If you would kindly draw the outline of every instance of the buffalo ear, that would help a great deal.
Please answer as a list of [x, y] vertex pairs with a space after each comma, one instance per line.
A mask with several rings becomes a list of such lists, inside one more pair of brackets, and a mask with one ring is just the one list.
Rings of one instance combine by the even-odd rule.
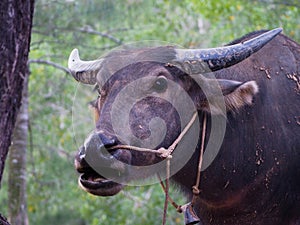
[[[202, 104], [202, 109], [212, 114], [223, 114], [225, 110], [230, 111], [238, 111], [242, 107], [246, 105], [251, 105], [253, 100], [254, 95], [258, 94], [258, 86], [255, 81], [239, 82], [238, 81], [230, 80], [218, 79], [217, 81], [222, 92], [223, 96], [215, 96], [214, 93], [208, 97], [206, 104]], [[224, 102], [225, 104], [225, 109], [224, 108]]]

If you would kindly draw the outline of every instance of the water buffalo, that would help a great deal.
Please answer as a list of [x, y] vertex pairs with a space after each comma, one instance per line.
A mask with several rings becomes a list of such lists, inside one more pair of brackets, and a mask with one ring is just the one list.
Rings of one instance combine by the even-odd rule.
[[[284, 35], [279, 34], [280, 28], [269, 32], [261, 31], [253, 32], [223, 47], [214, 49], [194, 50], [177, 49], [171, 46], [139, 49], [118, 50], [96, 61], [80, 61], [77, 49], [72, 52], [69, 59], [69, 67], [75, 79], [83, 83], [97, 85], [100, 97], [93, 104], [97, 115], [95, 131], [88, 136], [75, 159], [75, 167], [80, 174], [79, 185], [86, 191], [95, 195], [108, 196], [117, 194], [130, 180], [145, 178], [153, 174], [153, 169], [141, 169], [157, 165], [156, 169], [165, 170], [159, 164], [164, 161], [158, 153], [135, 151], [130, 149], [114, 147], [124, 145], [153, 149], [168, 148], [181, 133], [195, 111], [197, 111], [198, 118], [183, 139], [188, 139], [180, 147], [175, 149], [170, 160], [171, 168], [176, 167], [182, 160], [186, 162], [172, 174], [171, 180], [177, 183], [189, 199], [193, 198], [192, 189], [197, 177], [203, 128], [202, 120], [207, 114], [207, 127], [205, 133], [205, 146], [209, 145], [209, 139], [213, 138], [213, 128], [222, 140], [213, 139], [210, 144], [217, 152], [208, 164], [204, 158], [201, 174], [200, 191], [193, 208], [204, 224], [219, 225], [223, 224], [238, 225], [242, 224], [265, 225], [300, 225], [300, 45]], [[222, 135], [223, 126], [222, 122], [225, 117], [225, 128]], [[219, 121], [216, 129], [213, 124], [215, 120]]]

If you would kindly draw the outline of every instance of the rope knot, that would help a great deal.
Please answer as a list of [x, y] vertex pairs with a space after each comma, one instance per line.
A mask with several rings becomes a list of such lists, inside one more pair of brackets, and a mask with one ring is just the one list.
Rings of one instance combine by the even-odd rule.
[[197, 186], [193, 186], [192, 189], [193, 194], [195, 195], [199, 195], [200, 193], [200, 191], [198, 187]]
[[158, 149], [157, 152], [161, 158], [170, 158], [168, 159], [172, 158], [171, 151], [170, 150], [163, 147], [162, 147]]
[[182, 207], [181, 205], [178, 205], [176, 209], [176, 210], [178, 213], [182, 213], [183, 212]]

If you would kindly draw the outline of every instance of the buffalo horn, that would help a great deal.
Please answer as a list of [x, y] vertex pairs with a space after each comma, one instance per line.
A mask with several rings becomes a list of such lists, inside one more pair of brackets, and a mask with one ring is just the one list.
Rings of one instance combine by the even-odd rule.
[[184, 70], [186, 73], [191, 74], [204, 73], [219, 70], [231, 66], [240, 62], [248, 57], [255, 52], [262, 48], [266, 44], [270, 41], [283, 30], [280, 28], [276, 28], [247, 41], [237, 44], [223, 47], [206, 49], [175, 49], [176, 53], [176, 59], [171, 62], [170, 63], [175, 65]]
[[71, 53], [68, 60], [68, 67], [73, 77], [78, 81], [85, 84], [92, 84], [90, 85], [96, 84], [97, 80], [97, 74], [101, 67], [102, 61], [104, 60], [100, 59], [92, 61], [83, 61], [80, 59], [78, 49], [74, 49]]

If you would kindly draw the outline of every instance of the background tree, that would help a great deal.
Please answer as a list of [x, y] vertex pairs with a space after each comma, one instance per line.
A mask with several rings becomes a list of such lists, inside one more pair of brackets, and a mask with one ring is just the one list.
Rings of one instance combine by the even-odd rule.
[[1, 32], [0, 39], [0, 56], [1, 60], [0, 65], [0, 119], [0, 180], [1, 180], [8, 151], [11, 141], [11, 136], [19, 109], [21, 104], [22, 91], [25, 78], [28, 76], [27, 64], [31, 31], [32, 20], [34, 7], [34, 0], [29, 0], [25, 1], [21, 0], [16, 0], [12, 1], [6, 0], [0, 1], [0, 28]]
[[10, 200], [8, 203], [8, 217], [11, 224], [22, 225], [28, 225], [27, 206], [26, 179], [26, 165], [28, 138], [28, 77], [26, 77], [24, 84], [22, 98], [22, 104], [20, 110], [18, 114], [17, 119], [14, 130], [12, 140], [12, 144], [9, 151], [8, 164], [9, 169], [8, 190], [8, 197]]

